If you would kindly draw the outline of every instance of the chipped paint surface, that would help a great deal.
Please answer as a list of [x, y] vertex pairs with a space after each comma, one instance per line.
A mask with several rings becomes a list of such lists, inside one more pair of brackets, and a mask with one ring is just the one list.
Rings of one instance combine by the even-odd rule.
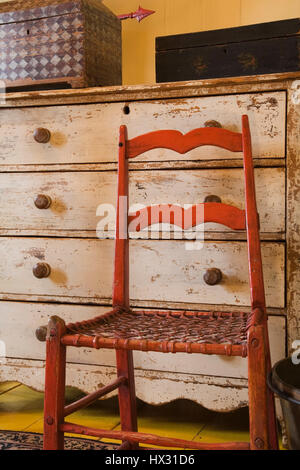
[[255, 56], [249, 53], [241, 53], [238, 57], [239, 62], [242, 64], [245, 71], [255, 71], [257, 68], [257, 60]]
[[[87, 163], [100, 162], [104, 163], [117, 161], [116, 143], [118, 139], [119, 126], [123, 124], [128, 125], [128, 138], [159, 129], [175, 129], [185, 133], [195, 128], [204, 126], [206, 121], [215, 120], [228, 130], [241, 132], [241, 115], [245, 113], [249, 115], [251, 132], [253, 141], [253, 158], [283, 158], [285, 153], [285, 92], [274, 92], [274, 93], [230, 95], [223, 97], [205, 97], [177, 100], [176, 104], [165, 100], [130, 103], [130, 114], [123, 114], [124, 103], [99, 104], [33, 108], [0, 109], [0, 136], [2, 144], [0, 150], [0, 165], [37, 164]], [[139, 161], [214, 160], [241, 158], [241, 154], [207, 146], [190, 151], [185, 156], [163, 149], [150, 151], [135, 159]], [[48, 129], [51, 133], [50, 143], [38, 144], [32, 136], [37, 125]]]
[[300, 80], [295, 80], [291, 85], [291, 91], [292, 89], [291, 96], [291, 100], [293, 105], [299, 105], [300, 103]]
[[[0, 151], [1, 170], [13, 172], [0, 175], [0, 187], [7, 195], [2, 214], [0, 249], [2, 254], [0, 320], [0, 334], [5, 336], [6, 354], [11, 358], [1, 359], [0, 380], [18, 380], [42, 391], [44, 382], [44, 344], [35, 340], [34, 331], [54, 313], [73, 321], [89, 318], [96, 312], [106, 311], [107, 307], [83, 305], [87, 303], [110, 304], [111, 291], [113, 241], [88, 239], [94, 229], [97, 200], [111, 202], [114, 190], [117, 134], [120, 123], [128, 125], [130, 137], [159, 128], [176, 128], [184, 133], [208, 120], [217, 120], [227, 129], [240, 130], [240, 115], [249, 114], [253, 140], [255, 163], [265, 167], [256, 169], [259, 211], [262, 215], [262, 236], [267, 237], [263, 244], [263, 255], [269, 313], [274, 312], [269, 321], [273, 363], [285, 355], [285, 313], [290, 339], [299, 336], [299, 294], [300, 288], [298, 257], [300, 251], [299, 236], [299, 123], [298, 96], [300, 77], [299, 73], [265, 76], [207, 80], [157, 85], [32, 92], [11, 94], [4, 105], [12, 109], [0, 109], [0, 134], [5, 144]], [[196, 305], [204, 309], [240, 310], [248, 305], [246, 249], [244, 242], [220, 242], [226, 231], [217, 232], [215, 227], [209, 227], [207, 248], [190, 259], [188, 252], [181, 251], [181, 241], [159, 240], [150, 243], [143, 240], [133, 241], [132, 293], [135, 305], [191, 309]], [[205, 356], [165, 355], [136, 352], [135, 357], [138, 397], [150, 403], [163, 403], [180, 397], [191, 399], [211, 409], [228, 410], [247, 404], [246, 361], [240, 358]], [[132, 198], [157, 201], [159, 190], [167, 197], [204, 198], [207, 192], [220, 194], [223, 200], [242, 206], [241, 173], [241, 156], [226, 152], [215, 154], [208, 148], [178, 158], [169, 152], [152, 152], [144, 160], [132, 162], [132, 167], [140, 171], [131, 172]], [[114, 352], [69, 348], [67, 383], [89, 393], [115, 377]], [[203, 268], [216, 265], [221, 268], [224, 275], [221, 285], [210, 288], [202, 283]], [[51, 264], [52, 272], [50, 279], [36, 280], [32, 274], [32, 265], [42, 259]], [[51, 195], [53, 204], [49, 212], [37, 210], [32, 203], [36, 190]], [[32, 141], [32, 134], [37, 125], [51, 129], [51, 143], [42, 146]], [[287, 221], [287, 306], [285, 306], [285, 244], [277, 242], [285, 237], [285, 216]], [[285, 160], [287, 156], [287, 213], [284, 198]], [[143, 275], [147, 280], [143, 289], [138, 281]], [[288, 111], [286, 124], [286, 91], [288, 85]], [[124, 103], [129, 106], [130, 114], [123, 114]], [[87, 239], [73, 239], [74, 229], [77, 237], [83, 234]], [[208, 167], [203, 170], [190, 170], [196, 166]], [[151, 171], [155, 168], [167, 168], [168, 171]], [[287, 123], [287, 155], [285, 151]]]
[[[150, 404], [157, 405], [181, 398], [189, 399], [209, 409], [220, 411], [228, 411], [242, 407], [247, 406], [248, 400], [247, 381], [239, 379], [227, 379], [200, 375], [180, 374], [152, 371], [145, 371], [137, 369], [135, 375], [137, 397]], [[69, 363], [67, 367], [66, 384], [87, 393], [95, 391], [111, 382], [116, 376], [116, 367], [102, 367], [90, 365], [81, 365]], [[39, 391], [44, 391], [44, 362], [40, 361], [16, 359], [0, 359], [0, 382], [10, 381], [12, 376], [18, 377], [21, 382]], [[116, 395], [116, 391], [106, 396], [106, 398]]]
[[300, 273], [299, 264], [300, 242], [300, 161], [299, 157], [300, 141], [300, 104], [298, 104], [298, 98], [295, 99], [295, 95], [300, 89], [300, 79], [296, 82], [293, 82], [288, 93], [287, 144], [287, 208], [288, 212], [287, 219], [287, 283], [288, 331], [288, 345], [290, 351], [293, 340], [299, 340], [300, 336]]
[[[201, 250], [186, 251], [184, 240], [131, 240], [131, 290], [130, 294], [132, 305], [139, 301], [150, 301], [165, 302], [190, 303], [193, 310], [193, 303], [239, 305], [250, 306], [250, 296], [248, 283], [247, 242], [219, 242], [207, 241]], [[50, 295], [62, 301], [64, 297], [85, 298], [98, 303], [111, 297], [112, 291], [114, 240], [51, 238], [36, 238], [0, 237], [0, 252], [1, 266], [0, 277], [2, 293], [18, 295], [25, 300], [33, 296], [46, 300]], [[284, 276], [285, 264], [283, 243], [262, 242], [262, 252], [267, 305], [271, 307], [280, 308], [285, 307], [284, 292]], [[38, 279], [33, 276], [32, 269], [37, 262], [36, 253], [42, 251], [45, 255], [44, 261], [50, 265], [51, 273], [48, 278]], [[223, 281], [215, 286], [207, 286], [202, 278], [206, 270], [214, 267], [219, 268], [223, 274]], [[74, 269], [75, 265], [81, 269]]]
[[[89, 231], [86, 236], [95, 236], [96, 227], [101, 218], [97, 216], [97, 207], [101, 204], [111, 204], [115, 208], [116, 196], [116, 184], [117, 176], [115, 172], [99, 172], [46, 173], [40, 172], [23, 174], [19, 173], [0, 174], [0, 192], [6, 195], [2, 203], [1, 214], [1, 234], [12, 229], [29, 231], [36, 229], [47, 231], [49, 235], [55, 230], [72, 231], [71, 236], [81, 231]], [[210, 194], [218, 194], [224, 203], [231, 204], [244, 209], [243, 169], [226, 169], [206, 170], [196, 170], [142, 171], [130, 172], [130, 206], [137, 204], [158, 204], [162, 202], [173, 204], [195, 204], [203, 201]], [[283, 168], [260, 168], [255, 171], [257, 182], [257, 193], [258, 207], [261, 218], [261, 233], [285, 233], [285, 206], [284, 202], [285, 184], [285, 173]], [[51, 206], [46, 210], [38, 210], [34, 204], [34, 199], [37, 194], [45, 194], [51, 198]], [[212, 224], [206, 224], [205, 230], [218, 232], [229, 231], [223, 226]], [[114, 221], [112, 217], [110, 230], [114, 230]], [[43, 259], [43, 253], [39, 252], [37, 257]]]
[[278, 73], [263, 75], [209, 79], [203, 80], [144, 85], [145, 84], [121, 86], [99, 87], [65, 90], [43, 90], [35, 92], [30, 92], [24, 91], [16, 93], [11, 93], [6, 96], [0, 95], [0, 99], [5, 97], [5, 101], [4, 106], [11, 107], [28, 106], [54, 104], [70, 104], [94, 102], [106, 102], [129, 101], [141, 99], [168, 98], [177, 98], [191, 96], [202, 96], [212, 94], [225, 94], [235, 92], [253, 92], [271, 90], [271, 91], [284, 89], [289, 81], [300, 79], [300, 73], [297, 71], [286, 73]]

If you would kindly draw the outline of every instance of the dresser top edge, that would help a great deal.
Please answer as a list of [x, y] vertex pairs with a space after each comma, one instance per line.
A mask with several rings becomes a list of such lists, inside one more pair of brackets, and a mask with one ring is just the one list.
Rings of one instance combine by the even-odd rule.
[[285, 90], [291, 86], [293, 82], [299, 81], [298, 85], [300, 89], [300, 71], [275, 74], [223, 78], [178, 82], [170, 82], [162, 83], [114, 86], [71, 89], [63, 89], [31, 91], [22, 91], [10, 93], [0, 93], [0, 108], [4, 108], [26, 106], [40, 106], [50, 104], [68, 104], [102, 102], [118, 102], [122, 101], [127, 102], [139, 100], [149, 100], [214, 95], [231, 94]]

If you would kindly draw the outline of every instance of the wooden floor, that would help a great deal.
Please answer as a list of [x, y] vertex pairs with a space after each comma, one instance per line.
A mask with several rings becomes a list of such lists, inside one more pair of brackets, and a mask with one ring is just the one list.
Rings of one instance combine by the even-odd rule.
[[[138, 401], [138, 418], [139, 431], [173, 437], [204, 442], [249, 441], [248, 424], [248, 409], [246, 408], [227, 413], [218, 413], [207, 410], [192, 402], [184, 400], [179, 400], [175, 402], [160, 406], [151, 406]], [[43, 433], [43, 394], [32, 390], [15, 382], [0, 384], [0, 429]], [[87, 408], [75, 413], [68, 418], [69, 421], [91, 427], [120, 430], [120, 423], [118, 415], [118, 407], [116, 397], [108, 400], [99, 400]], [[67, 389], [67, 401], [70, 402], [84, 395], [80, 392], [73, 389]], [[110, 439], [109, 442], [118, 442]]]

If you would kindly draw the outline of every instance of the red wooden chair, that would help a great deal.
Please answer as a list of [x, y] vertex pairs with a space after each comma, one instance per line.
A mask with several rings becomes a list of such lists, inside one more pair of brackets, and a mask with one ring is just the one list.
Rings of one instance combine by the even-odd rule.
[[[137, 449], [140, 443], [169, 447], [195, 449], [277, 449], [277, 436], [273, 394], [267, 389], [266, 377], [270, 367], [270, 358], [259, 233], [259, 218], [257, 214], [250, 134], [247, 116], [242, 116], [242, 134], [218, 128], [202, 128], [194, 130], [185, 135], [173, 130], [155, 131], [127, 141], [125, 125], [120, 128], [118, 175], [118, 195], [115, 252], [115, 263], [112, 311], [91, 320], [66, 325], [59, 317], [50, 317], [47, 333], [47, 345], [44, 420], [44, 449], [63, 449], [65, 432], [122, 440], [121, 449]], [[172, 149], [182, 154], [202, 145], [213, 145], [237, 152], [243, 151], [246, 211], [217, 202], [203, 203], [204, 222], [217, 222], [236, 230], [246, 230], [247, 237], [252, 313], [232, 313], [184, 311], [131, 311], [129, 301], [129, 256], [128, 223], [139, 218], [137, 230], [154, 223], [170, 222], [164, 219], [162, 205], [155, 211], [144, 210], [140, 213], [127, 216], [127, 210], [128, 182], [128, 159], [133, 158], [151, 149], [160, 148]], [[133, 360], [132, 350], [211, 354], [248, 357], [248, 369], [250, 429], [250, 442], [232, 442], [220, 444], [209, 444], [156, 436], [137, 432], [137, 423]], [[116, 349], [117, 377], [114, 382], [68, 406], [64, 405], [65, 387], [66, 346]], [[65, 417], [117, 388], [119, 396], [121, 431], [94, 429], [65, 422]], [[187, 229], [183, 213], [174, 213], [172, 222]], [[192, 209], [192, 226], [200, 223]], [[214, 333], [214, 343], [210, 340]]]

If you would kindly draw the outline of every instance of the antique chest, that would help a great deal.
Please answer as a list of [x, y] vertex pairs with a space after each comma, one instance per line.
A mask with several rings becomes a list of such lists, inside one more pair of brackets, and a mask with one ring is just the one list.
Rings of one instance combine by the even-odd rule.
[[[115, 205], [119, 125], [126, 124], [129, 138], [161, 128], [178, 130], [184, 133], [213, 120], [226, 129], [240, 131], [242, 113], [248, 114], [252, 133], [258, 206], [261, 224], [262, 252], [273, 363], [283, 357], [294, 340], [300, 338], [299, 296], [300, 272], [296, 255], [300, 246], [299, 162], [300, 74], [289, 74], [143, 86], [14, 93], [8, 94], [0, 110], [0, 181], [1, 203], [0, 230], [0, 381], [16, 380], [42, 391], [44, 384], [45, 343], [37, 340], [35, 332], [52, 315], [58, 314], [68, 322], [92, 318], [105, 311], [111, 303], [114, 236], [114, 219], [103, 225], [103, 217]], [[185, 240], [173, 239], [162, 233], [150, 240], [142, 238], [131, 240], [131, 303], [135, 308], [156, 307], [167, 309], [240, 311], [250, 307], [245, 232], [235, 233], [214, 224], [207, 224], [202, 250], [185, 250]], [[184, 155], [166, 150], [153, 150], [130, 162], [130, 204], [174, 203], [191, 204], [204, 201], [207, 196], [216, 195], [225, 203], [244, 208], [242, 154], [202, 146]], [[191, 399], [208, 408], [221, 411], [247, 406], [247, 360], [236, 357], [191, 355], [135, 352], [137, 396], [146, 402], [158, 404], [180, 398]], [[67, 384], [90, 392], [109, 382], [115, 373], [114, 351], [68, 348]], [[203, 274], [210, 267], [221, 269], [223, 278], [221, 283], [211, 286], [204, 283]], [[49, 277], [37, 278], [33, 268], [40, 263], [47, 263], [51, 269]]]
[[300, 39], [299, 34], [300, 18], [217, 30], [160, 37], [156, 38], [156, 82], [162, 82], [205, 79], [219, 77], [227, 77], [253, 75], [274, 73], [296, 71], [300, 69]]
[[98, 0], [26, 0], [0, 3], [0, 78], [8, 88], [29, 86], [50, 87], [82, 87], [91, 86], [118, 85], [122, 83], [121, 62], [121, 27], [120, 20], [106, 7]]

